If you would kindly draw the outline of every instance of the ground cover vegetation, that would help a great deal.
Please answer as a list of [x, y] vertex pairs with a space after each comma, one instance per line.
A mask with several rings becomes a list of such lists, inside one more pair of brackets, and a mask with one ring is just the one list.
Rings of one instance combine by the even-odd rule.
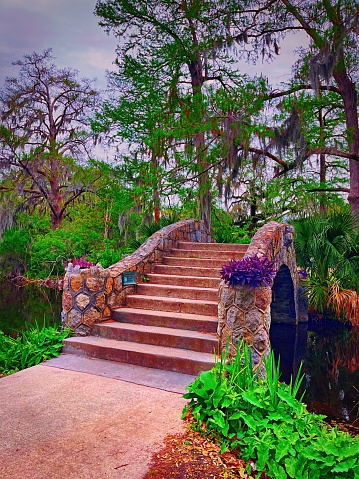
[[221, 451], [231, 450], [239, 454], [247, 464], [247, 473], [259, 477], [269, 477], [278, 479], [325, 478], [329, 477], [344, 478], [356, 478], [359, 473], [358, 451], [359, 437], [355, 438], [324, 423], [324, 417], [308, 412], [301, 398], [297, 399], [302, 381], [300, 373], [288, 385], [279, 381], [280, 373], [280, 364], [275, 362], [273, 352], [265, 362], [266, 378], [260, 378], [253, 369], [250, 348], [243, 343], [238, 346], [236, 357], [231, 361], [227, 361], [227, 356], [225, 352], [213, 370], [201, 373], [195, 381], [187, 387], [188, 391], [184, 397], [191, 400], [184, 410], [184, 416], [190, 410], [194, 421], [194, 427], [206, 435], [212, 435], [222, 444]]
[[18, 333], [16, 337], [9, 336], [0, 331], [0, 377], [7, 375], [38, 364], [43, 361], [50, 359], [59, 355], [62, 347], [62, 342], [71, 332], [67, 329], [62, 329], [58, 326], [40, 326], [36, 323], [35, 325], [30, 325], [24, 330]]

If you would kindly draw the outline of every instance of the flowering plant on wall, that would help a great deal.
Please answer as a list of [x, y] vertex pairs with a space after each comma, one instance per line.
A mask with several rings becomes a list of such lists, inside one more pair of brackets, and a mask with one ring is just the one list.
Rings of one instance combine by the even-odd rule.
[[82, 257], [78, 258], [74, 258], [74, 259], [72, 262], [73, 267], [78, 266], [81, 268], [89, 268], [95, 265], [90, 261], [86, 261], [86, 257], [84, 254]]
[[253, 289], [263, 285], [270, 286], [273, 279], [276, 273], [275, 261], [270, 260], [265, 256], [252, 255], [241, 260], [232, 259], [229, 263], [223, 265], [220, 273], [222, 278], [227, 283], [229, 287], [248, 284], [250, 289]]

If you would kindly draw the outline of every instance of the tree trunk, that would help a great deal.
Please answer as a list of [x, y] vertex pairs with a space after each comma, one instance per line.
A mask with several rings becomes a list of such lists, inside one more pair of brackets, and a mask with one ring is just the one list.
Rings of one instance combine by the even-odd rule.
[[250, 221], [249, 232], [253, 232], [256, 227], [258, 221], [257, 210], [257, 198], [254, 184], [252, 183], [251, 183], [249, 191], [250, 195], [249, 199], [250, 211]]
[[53, 231], [60, 227], [62, 223], [62, 219], [64, 219], [60, 216], [58, 216], [52, 212], [51, 213], [51, 228]]
[[[357, 106], [357, 93], [355, 85], [351, 80], [346, 71], [339, 71], [339, 68], [332, 73], [338, 85], [343, 100], [345, 111], [348, 140], [349, 152], [357, 156], [358, 160], [353, 159], [349, 160], [350, 176], [350, 192], [348, 196], [348, 201], [353, 215], [359, 215], [359, 133], [358, 117]], [[342, 65], [341, 61], [338, 65]]]
[[161, 211], [160, 208], [160, 195], [158, 187], [159, 182], [158, 179], [158, 159], [155, 152], [152, 149], [152, 164], [153, 172], [155, 176], [155, 182], [153, 192], [153, 209], [154, 221], [158, 223], [160, 222]]
[[154, 205], [154, 221], [158, 223], [160, 222], [161, 215], [160, 204], [160, 198], [158, 189], [155, 189], [153, 197]]
[[[320, 153], [320, 188], [326, 188], [326, 156], [324, 153]], [[322, 214], [325, 214], [327, 210], [326, 195], [326, 191], [321, 191], [319, 194], [319, 209]], [[320, 108], [319, 113], [320, 135], [321, 139], [321, 143], [324, 144], [324, 131], [325, 121], [324, 121], [322, 108]]]
[[202, 221], [203, 220], [206, 227], [208, 231], [212, 231], [211, 212], [212, 214], [212, 194], [210, 184], [210, 179], [207, 171], [201, 174], [199, 178], [199, 210]]
[[[196, 154], [196, 158], [199, 188], [198, 200], [200, 216], [208, 230], [212, 231], [211, 211], [212, 209], [212, 196], [210, 176], [208, 170], [209, 166], [206, 153], [205, 134], [199, 130], [194, 138], [194, 143]], [[191, 78], [193, 97], [193, 107], [198, 113], [197, 124], [201, 125], [204, 119], [204, 109], [202, 94], [202, 87], [204, 80], [202, 65], [200, 59], [191, 61], [188, 66]]]

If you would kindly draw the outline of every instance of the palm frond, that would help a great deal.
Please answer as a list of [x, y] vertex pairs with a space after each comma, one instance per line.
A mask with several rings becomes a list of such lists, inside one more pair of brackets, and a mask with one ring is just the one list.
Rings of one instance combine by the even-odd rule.
[[345, 317], [354, 326], [359, 326], [359, 297], [356, 291], [349, 289], [342, 289], [337, 281], [330, 287], [328, 298], [328, 303], [330, 307], [334, 310], [338, 319]]

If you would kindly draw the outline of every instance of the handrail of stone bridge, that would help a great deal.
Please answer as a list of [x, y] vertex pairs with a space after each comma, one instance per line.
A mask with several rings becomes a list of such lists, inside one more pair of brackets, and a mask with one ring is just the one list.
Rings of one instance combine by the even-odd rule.
[[305, 320], [300, 317], [301, 310], [298, 306], [298, 280], [296, 260], [293, 242], [294, 236], [294, 230], [292, 226], [271, 221], [259, 229], [254, 236], [247, 250], [245, 257], [254, 255], [265, 256], [276, 262], [277, 275], [274, 281], [273, 289], [276, 289], [278, 298], [274, 298], [274, 294], [271, 287], [264, 286], [254, 289], [249, 289], [248, 285], [239, 285], [234, 288], [228, 288], [222, 279], [219, 288], [218, 332], [221, 350], [226, 349], [228, 343], [230, 357], [235, 355], [238, 342], [242, 339], [252, 346], [252, 358], [255, 368], [260, 366], [263, 374], [263, 357], [267, 356], [270, 347], [269, 332], [272, 319], [280, 316], [281, 308], [285, 311], [291, 310], [294, 322]]
[[122, 260], [107, 268], [102, 268], [99, 264], [90, 268], [83, 269], [69, 265], [64, 278], [62, 305], [62, 323], [74, 330], [76, 335], [90, 335], [93, 324], [110, 319], [112, 309], [124, 305], [126, 295], [134, 292], [134, 286], [122, 286], [123, 272], [135, 271], [140, 282], [145, 274], [150, 273], [154, 264], [160, 262], [170, 249], [177, 246], [178, 241], [205, 242], [209, 243], [214, 241], [211, 235], [206, 228], [203, 221], [195, 220], [183, 220], [163, 228], [155, 233], [139, 248], [132, 254]]

